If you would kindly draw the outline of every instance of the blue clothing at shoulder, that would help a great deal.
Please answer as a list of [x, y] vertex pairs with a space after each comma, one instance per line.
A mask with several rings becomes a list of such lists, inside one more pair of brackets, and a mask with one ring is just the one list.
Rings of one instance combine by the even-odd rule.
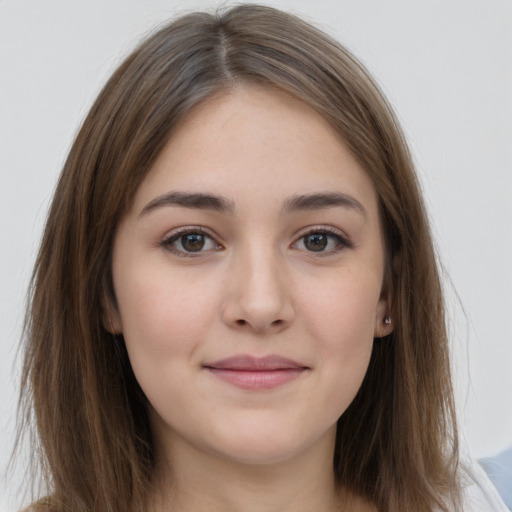
[[507, 507], [512, 511], [512, 447], [496, 456], [482, 459], [479, 462], [486, 472], [488, 476], [500, 494]]

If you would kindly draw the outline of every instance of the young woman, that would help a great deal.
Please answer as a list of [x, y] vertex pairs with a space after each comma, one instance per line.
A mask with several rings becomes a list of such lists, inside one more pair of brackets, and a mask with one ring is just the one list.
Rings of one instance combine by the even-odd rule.
[[271, 8], [245, 4], [214, 16], [198, 12], [176, 20], [142, 43], [113, 74], [90, 111], [71, 150], [55, 192], [33, 278], [31, 307], [27, 326], [23, 385], [24, 427], [36, 427], [38, 461], [47, 488], [33, 510], [85, 512], [170, 511], [403, 511], [502, 510], [483, 496], [481, 508], [468, 500], [459, 463], [442, 294], [427, 220], [407, 147], [391, 110], [366, 70], [339, 44], [301, 20]]

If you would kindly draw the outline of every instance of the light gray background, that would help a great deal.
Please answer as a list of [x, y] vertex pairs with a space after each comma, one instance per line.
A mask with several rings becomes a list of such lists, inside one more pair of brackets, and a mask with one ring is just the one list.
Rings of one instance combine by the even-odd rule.
[[[303, 15], [349, 46], [369, 67], [394, 105], [409, 137], [429, 207], [442, 262], [446, 268], [460, 425], [467, 451], [474, 456], [491, 455], [512, 444], [512, 346], [510, 333], [512, 306], [512, 0], [277, 0], [267, 3]], [[14, 363], [23, 315], [25, 292], [51, 194], [64, 159], [79, 124], [103, 82], [144, 33], [178, 12], [215, 6], [211, 1], [111, 0], [0, 0], [0, 468], [4, 467], [12, 446], [18, 371]], [[8, 505], [6, 486], [14, 496], [21, 470], [11, 483], [0, 479], [0, 510], [16, 510], [15, 502]]]

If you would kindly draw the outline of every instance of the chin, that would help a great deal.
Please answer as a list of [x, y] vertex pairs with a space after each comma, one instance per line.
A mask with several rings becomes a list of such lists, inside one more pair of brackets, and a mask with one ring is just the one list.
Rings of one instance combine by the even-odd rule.
[[241, 436], [233, 430], [233, 434], [226, 437], [215, 444], [210, 445], [216, 455], [236, 463], [251, 465], [265, 465], [278, 464], [304, 456], [308, 456], [309, 450], [323, 444], [330, 453], [334, 450], [335, 427], [324, 432], [306, 433], [299, 433], [284, 428], [280, 430], [262, 428], [245, 431], [245, 435]]

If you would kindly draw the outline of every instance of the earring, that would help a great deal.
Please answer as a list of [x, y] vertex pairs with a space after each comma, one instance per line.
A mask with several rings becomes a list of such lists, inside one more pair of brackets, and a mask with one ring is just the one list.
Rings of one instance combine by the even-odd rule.
[[389, 324], [393, 324], [392, 323], [391, 317], [387, 316], [385, 316], [383, 320], [384, 324], [391, 325]]

